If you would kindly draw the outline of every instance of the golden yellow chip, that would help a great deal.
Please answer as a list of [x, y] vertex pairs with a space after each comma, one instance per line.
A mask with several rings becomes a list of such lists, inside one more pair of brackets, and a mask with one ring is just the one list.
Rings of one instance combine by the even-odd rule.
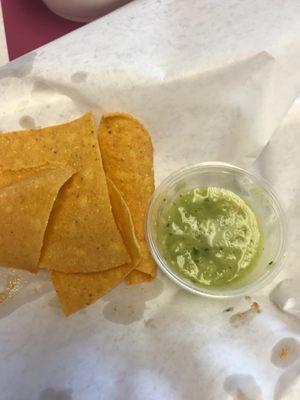
[[120, 231], [124, 242], [128, 252], [135, 267], [141, 260], [141, 250], [137, 239], [133, 222], [129, 209], [125, 201], [120, 192], [109, 178], [107, 178], [107, 182], [112, 209], [115, 220]]
[[[5, 170], [0, 170], [0, 188], [6, 186], [17, 183], [18, 182], [27, 178], [32, 177], [37, 173], [39, 173], [43, 171], [44, 170], [51, 168], [64, 168], [64, 165], [56, 164], [49, 166], [49, 164], [44, 164], [44, 165], [33, 167], [35, 168], [31, 168], [12, 170], [13, 169]], [[68, 168], [70, 167], [65, 167]]]
[[154, 279], [156, 277], [157, 267], [153, 259], [148, 247], [147, 243], [143, 240], [139, 242], [139, 243], [142, 256], [141, 260], [134, 271], [133, 271], [127, 276], [125, 280], [127, 284], [135, 284]]
[[121, 193], [131, 213], [138, 240], [141, 248], [142, 255], [142, 259], [136, 269], [154, 278], [156, 274], [156, 266], [150, 254], [145, 240], [144, 225], [145, 217], [147, 206], [154, 189], [153, 162], [153, 151], [150, 136], [142, 124], [131, 116], [126, 114], [111, 114], [103, 117], [100, 124], [99, 133], [99, 140], [102, 156], [103, 164], [106, 175], [110, 178]]
[[54, 285], [64, 312], [67, 316], [88, 305], [94, 302], [99, 298], [121, 282], [135, 267], [140, 260], [140, 252], [138, 243], [135, 234], [133, 224], [129, 210], [120, 193], [113, 184], [108, 179], [108, 185], [111, 202], [114, 216], [123, 238], [125, 244], [132, 259], [132, 262], [116, 268], [101, 272], [85, 274], [67, 274], [55, 272], [51, 273], [52, 280]]
[[57, 272], [52, 272], [51, 277], [61, 305], [65, 315], [67, 316], [91, 304], [121, 282], [132, 269], [132, 264], [128, 263], [120, 267], [97, 273], [73, 274], [68, 274]]
[[104, 172], [92, 114], [88, 113], [82, 117], [66, 124], [36, 130], [15, 132], [0, 135], [0, 169], [30, 169], [46, 164], [58, 164], [67, 165], [78, 172], [63, 188], [54, 206], [45, 236], [41, 259], [41, 265], [48, 269], [68, 273], [83, 273], [101, 271], [115, 267], [131, 261], [116, 225], [112, 214]]
[[[0, 192], [0, 265], [28, 270], [32, 272], [37, 272], [44, 236], [45, 232], [53, 205], [61, 188], [65, 183], [75, 172], [70, 168], [59, 168], [45, 169], [30, 177], [25, 178], [7, 186], [1, 186]], [[0, 175], [0, 182], [4, 183], [9, 183], [9, 176], [14, 177], [17, 172], [9, 171], [3, 171]], [[2, 181], [1, 177], [6, 177]]]
[[127, 276], [126, 276], [125, 280], [128, 285], [133, 285], [149, 281], [150, 281], [154, 278], [151, 275], [147, 274], [146, 274], [135, 269], [136, 270], [131, 271], [129, 275]]

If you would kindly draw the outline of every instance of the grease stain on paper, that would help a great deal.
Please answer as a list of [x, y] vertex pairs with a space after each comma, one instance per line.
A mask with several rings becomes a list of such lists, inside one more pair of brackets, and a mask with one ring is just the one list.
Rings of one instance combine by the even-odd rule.
[[285, 338], [276, 343], [272, 350], [271, 357], [271, 362], [276, 366], [280, 368], [286, 368], [290, 366], [295, 363], [295, 361], [299, 360], [300, 356], [300, 343], [297, 339], [293, 338]]
[[234, 374], [227, 377], [224, 382], [223, 387], [227, 394], [231, 395], [231, 400], [262, 400], [262, 393], [260, 388], [257, 384], [253, 376], [249, 375], [241, 374]]
[[280, 310], [286, 314], [293, 316], [300, 320], [300, 293], [299, 289], [300, 281], [295, 279], [288, 279], [280, 282], [272, 291], [270, 295], [270, 299], [273, 304]]
[[163, 284], [161, 280], [157, 279], [151, 282], [139, 285], [127, 286], [123, 285], [117, 288], [103, 297], [103, 301], [107, 302], [103, 310], [103, 314], [106, 319], [117, 324], [128, 325], [142, 319], [148, 301], [157, 297], [163, 292]]
[[299, 400], [300, 378], [300, 362], [297, 362], [290, 367], [285, 370], [281, 375], [278, 380], [275, 387], [273, 400]]
[[68, 98], [81, 109], [82, 112], [86, 111], [87, 112], [89, 111], [97, 113], [99, 110], [99, 105], [92, 99], [88, 96], [84, 94], [76, 88], [64, 83], [57, 81], [53, 82], [42, 79], [36, 79], [34, 82], [31, 93], [32, 98], [40, 102], [45, 103], [49, 103], [50, 99], [56, 98], [58, 96], [64, 96]]
[[71, 80], [72, 82], [77, 83], [85, 82], [87, 78], [88, 74], [86, 72], [82, 71], [79, 71], [71, 75]]
[[154, 329], [156, 328], [155, 321], [154, 322], [153, 318], [148, 318], [150, 319], [144, 320], [144, 324], [146, 328]]
[[42, 102], [44, 103], [48, 101], [54, 93], [54, 90], [45, 82], [41, 80], [35, 80], [33, 85], [31, 94], [33, 99], [37, 101]]
[[7, 64], [0, 69], [0, 79], [11, 78], [23, 78], [29, 75], [31, 72], [33, 68], [34, 61], [37, 54], [34, 52], [28, 54], [24, 57], [21, 58], [23, 59], [18, 59], [8, 64]]
[[32, 129], [36, 129], [36, 126], [34, 118], [28, 115], [23, 115], [19, 120], [19, 125], [24, 129], [28, 130]]
[[38, 398], [38, 400], [72, 400], [72, 391], [67, 389], [58, 390], [51, 388], [47, 388], [41, 392]]

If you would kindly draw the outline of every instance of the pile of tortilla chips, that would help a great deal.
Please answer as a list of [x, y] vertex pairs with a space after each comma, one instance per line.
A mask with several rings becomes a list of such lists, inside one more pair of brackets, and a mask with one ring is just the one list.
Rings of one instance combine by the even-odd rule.
[[27, 270], [36, 273], [41, 267], [49, 271], [64, 313], [68, 315], [92, 303], [122, 281], [133, 284], [153, 279], [156, 274], [156, 266], [150, 254], [145, 240], [144, 223], [147, 205], [154, 188], [152, 143], [148, 133], [138, 121], [126, 114], [115, 114], [104, 116], [101, 121], [97, 138], [93, 115], [89, 113], [78, 119], [65, 124], [36, 130], [12, 132], [0, 135], [0, 265]]

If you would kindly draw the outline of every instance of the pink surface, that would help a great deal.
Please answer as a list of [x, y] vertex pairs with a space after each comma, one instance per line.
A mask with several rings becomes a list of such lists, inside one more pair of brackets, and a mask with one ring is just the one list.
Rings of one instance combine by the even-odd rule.
[[3, 12], [3, 16], [6, 35], [9, 59], [12, 60], [66, 34], [74, 30], [83, 25], [82, 23], [73, 22], [62, 18], [52, 13], [44, 4], [41, 0], [1, 0]]

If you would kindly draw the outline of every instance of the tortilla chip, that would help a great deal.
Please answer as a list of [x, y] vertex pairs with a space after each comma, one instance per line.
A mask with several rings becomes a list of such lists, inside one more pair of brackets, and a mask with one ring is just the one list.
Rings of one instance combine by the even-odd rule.
[[0, 135], [0, 169], [22, 169], [33, 168], [46, 163], [67, 165], [79, 172], [64, 186], [54, 206], [45, 236], [41, 259], [41, 264], [48, 269], [69, 273], [83, 273], [101, 271], [131, 262], [113, 217], [109, 200], [108, 192], [92, 114], [88, 113], [82, 117], [66, 124], [36, 130], [15, 132]]
[[125, 244], [132, 259], [132, 262], [116, 268], [101, 272], [85, 274], [68, 274], [52, 272], [51, 276], [63, 310], [66, 316], [67, 316], [88, 305], [94, 302], [114, 287], [118, 285], [135, 267], [140, 262], [140, 252], [138, 243], [135, 234], [133, 224], [129, 210], [120, 193], [112, 182], [108, 180], [108, 187], [114, 216]]
[[99, 131], [99, 140], [105, 173], [110, 178], [121, 193], [130, 210], [134, 224], [137, 237], [141, 247], [142, 255], [142, 259], [136, 269], [155, 278], [156, 270], [156, 265], [150, 254], [146, 244], [144, 229], [144, 224], [147, 206], [154, 189], [153, 162], [153, 152], [151, 140], [149, 135], [145, 128], [136, 120], [132, 116], [125, 114], [111, 114], [103, 117], [100, 124]]
[[[154, 261], [145, 240], [139, 242], [141, 250], [142, 258], [135, 270], [128, 275], [125, 280], [127, 284], [137, 284], [146, 281], [150, 281], [156, 277], [157, 269], [156, 263]], [[146, 273], [141, 271], [147, 271]]]
[[[32, 176], [24, 179], [5, 187], [1, 187], [0, 192], [0, 265], [15, 268], [24, 269], [33, 272], [37, 272], [44, 236], [45, 232], [53, 205], [61, 188], [65, 183], [75, 172], [70, 168], [60, 168], [46, 169]], [[14, 176], [15, 174], [10, 171], [4, 171], [0, 176], [5, 176], [8, 182], [9, 175]]]
[[[0, 188], [14, 184], [15, 184], [23, 180], [28, 178], [32, 178], [36, 175], [44, 171], [48, 170], [52, 170], [56, 168], [60, 170], [73, 169], [69, 167], [61, 164], [45, 164], [37, 166], [31, 168], [12, 170], [13, 169], [5, 170], [0, 170]], [[74, 170], [74, 175], [76, 172]]]
[[93, 303], [123, 280], [126, 275], [133, 269], [132, 264], [128, 263], [120, 267], [97, 273], [72, 274], [68, 274], [57, 272], [51, 272], [51, 277], [62, 308], [65, 315], [68, 316], [81, 309]]
[[18, 182], [27, 178], [32, 177], [35, 175], [33, 174], [39, 173], [44, 170], [46, 169], [58, 167], [59, 168], [64, 168], [64, 166], [58, 165], [41, 165], [43, 166], [39, 166], [32, 168], [14, 170], [8, 169], [10, 170], [0, 170], [0, 188], [6, 186], [17, 183]]
[[107, 182], [112, 209], [115, 220], [120, 231], [124, 242], [131, 259], [135, 267], [141, 260], [141, 250], [137, 239], [133, 222], [129, 209], [124, 199], [112, 181], [108, 177]]
[[138, 284], [144, 282], [150, 281], [154, 278], [151, 275], [147, 274], [146, 274], [135, 269], [136, 270], [131, 271], [129, 275], [125, 278], [126, 283], [129, 285], [133, 285]]

